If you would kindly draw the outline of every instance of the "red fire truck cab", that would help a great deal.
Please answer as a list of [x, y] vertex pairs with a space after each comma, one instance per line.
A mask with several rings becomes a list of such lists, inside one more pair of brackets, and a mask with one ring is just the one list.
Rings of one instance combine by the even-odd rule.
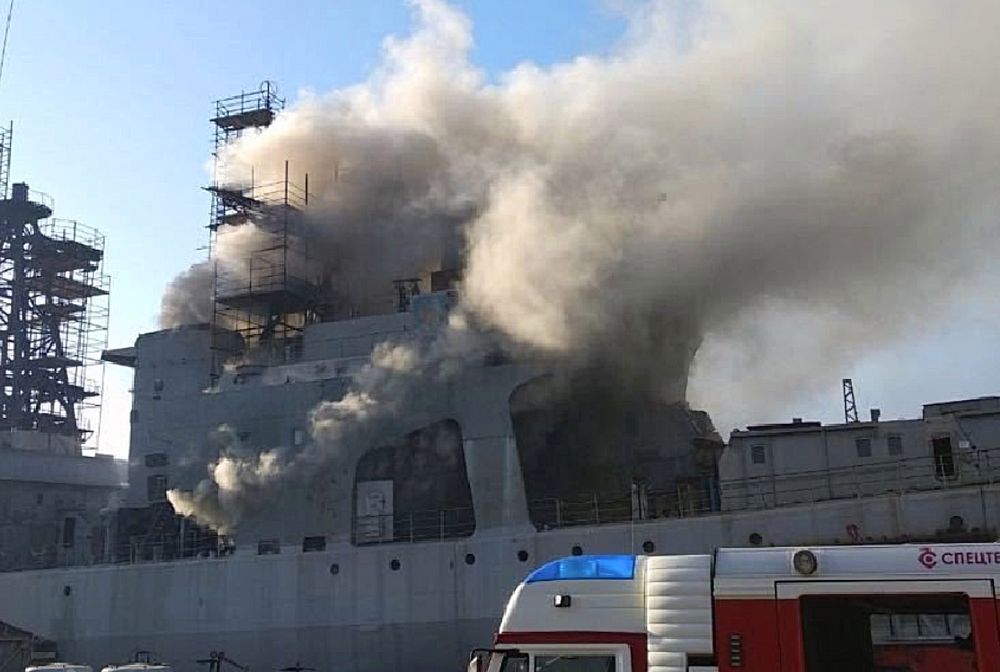
[[510, 597], [493, 649], [473, 652], [469, 672], [956, 672], [1000, 670], [996, 585], [1000, 575], [1000, 544], [940, 545], [918, 545], [743, 549], [721, 549], [713, 555], [669, 556], [579, 556], [553, 561], [533, 571]]

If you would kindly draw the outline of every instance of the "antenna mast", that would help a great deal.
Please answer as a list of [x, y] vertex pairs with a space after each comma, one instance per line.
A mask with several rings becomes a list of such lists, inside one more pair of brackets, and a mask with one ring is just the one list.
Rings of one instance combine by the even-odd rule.
[[845, 423], [856, 423], [859, 421], [852, 378], [844, 378], [842, 382]]

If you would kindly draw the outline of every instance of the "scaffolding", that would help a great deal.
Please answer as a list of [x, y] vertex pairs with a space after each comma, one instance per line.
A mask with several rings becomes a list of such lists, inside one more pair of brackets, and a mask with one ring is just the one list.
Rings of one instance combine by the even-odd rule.
[[[269, 126], [284, 104], [272, 83], [266, 81], [259, 90], [219, 100], [215, 104], [216, 113], [213, 118], [216, 168], [214, 183], [208, 189], [212, 194], [212, 212], [210, 224], [210, 248], [215, 270], [213, 328], [215, 334], [216, 372], [219, 364], [233, 354], [230, 333], [238, 333], [245, 348], [273, 344], [282, 352], [300, 333], [304, 326], [314, 319], [320, 284], [317, 265], [311, 261], [305, 241], [304, 213], [309, 202], [308, 175], [301, 186], [291, 182], [286, 161], [283, 179], [257, 184], [251, 174], [248, 184], [220, 183], [220, 167], [225, 147], [249, 131], [259, 131]], [[226, 247], [226, 236], [241, 236], [243, 240], [231, 249]]]
[[11, 148], [13, 132], [13, 121], [9, 126], [5, 128], [0, 127], [0, 199], [6, 199], [8, 195], [11, 159]]
[[52, 219], [52, 199], [21, 183], [12, 185], [10, 197], [0, 200], [0, 431], [30, 431], [72, 438], [77, 447], [96, 430], [80, 414], [99, 405], [101, 364], [99, 355], [107, 342], [108, 299], [108, 278], [101, 270], [105, 238], [98, 232], [75, 221]]
[[246, 196], [242, 188], [221, 188], [219, 178], [221, 155], [224, 149], [247, 132], [259, 131], [269, 126], [284, 106], [284, 100], [278, 96], [276, 87], [271, 81], [264, 81], [257, 91], [246, 92], [214, 101], [215, 113], [211, 120], [214, 131], [213, 157], [214, 163], [212, 209], [210, 220], [210, 250], [214, 250], [215, 238], [220, 226], [227, 224], [240, 224], [241, 204]]
[[250, 245], [237, 259], [217, 256], [215, 263], [215, 324], [228, 331], [238, 333], [246, 344], [259, 344], [269, 341], [279, 341], [297, 336], [312, 319], [319, 291], [318, 267], [310, 258], [303, 234], [303, 213], [308, 201], [308, 192], [291, 183], [286, 177], [283, 181], [237, 190], [215, 186], [210, 190], [227, 203], [226, 219], [218, 236], [240, 234], [234, 227], [254, 227], [248, 238]]

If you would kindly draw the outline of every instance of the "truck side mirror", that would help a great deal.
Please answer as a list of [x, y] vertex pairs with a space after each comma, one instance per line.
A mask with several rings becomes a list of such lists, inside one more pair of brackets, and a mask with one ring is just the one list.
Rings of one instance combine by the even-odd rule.
[[467, 672], [487, 672], [487, 668], [490, 652], [487, 650], [479, 649], [472, 651], [467, 668]]

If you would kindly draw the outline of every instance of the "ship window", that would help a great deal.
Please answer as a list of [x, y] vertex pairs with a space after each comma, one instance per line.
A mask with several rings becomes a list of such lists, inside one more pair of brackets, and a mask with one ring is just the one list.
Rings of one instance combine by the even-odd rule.
[[955, 464], [950, 435], [932, 439], [932, 450], [934, 459], [936, 476], [939, 478], [951, 477], [955, 475]]
[[156, 503], [166, 501], [166, 493], [168, 485], [168, 480], [166, 475], [156, 474], [158, 475], [152, 475], [147, 478], [147, 499], [149, 503]]
[[69, 548], [73, 547], [75, 543], [75, 529], [76, 519], [73, 517], [68, 517], [64, 519], [62, 543], [64, 547]]
[[857, 456], [864, 458], [871, 457], [872, 453], [871, 438], [856, 438], [855, 441]]
[[258, 541], [257, 555], [280, 554], [280, 543], [278, 539], [266, 539]]
[[888, 454], [893, 456], [903, 455], [903, 444], [901, 435], [889, 435], [887, 438]]
[[308, 536], [303, 538], [302, 552], [313, 552], [326, 550], [326, 536]]
[[461, 428], [455, 420], [448, 419], [437, 422], [405, 435], [395, 442], [368, 450], [359, 460], [355, 474], [353, 539], [355, 544], [364, 544], [456, 538], [470, 536], [476, 528], [470, 486], [466, 468]]
[[766, 447], [762, 445], [751, 446], [751, 464], [766, 464]]
[[304, 444], [305, 440], [305, 431], [299, 428], [295, 428], [292, 432], [292, 442], [294, 446], [300, 446]]
[[163, 453], [151, 453], [144, 456], [145, 467], [153, 468], [164, 467], [169, 464], [169, 458], [167, 454]]

